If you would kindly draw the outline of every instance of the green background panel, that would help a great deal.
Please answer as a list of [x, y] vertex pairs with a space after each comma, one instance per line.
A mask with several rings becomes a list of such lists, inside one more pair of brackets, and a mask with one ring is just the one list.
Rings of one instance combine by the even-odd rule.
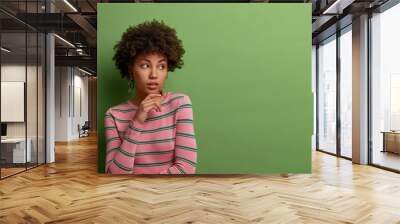
[[104, 172], [105, 144], [103, 122], [105, 111], [110, 107], [123, 102], [133, 96], [127, 92], [127, 81], [121, 78], [112, 60], [114, 53], [113, 47], [127, 28], [151, 19], [162, 20], [168, 25], [176, 29], [178, 37], [182, 39], [185, 51], [183, 68], [169, 74], [166, 84], [166, 91], [182, 92], [190, 96], [193, 106], [195, 132], [199, 149], [197, 173], [204, 174], [275, 173], [311, 173], [311, 138], [313, 125], [313, 101], [311, 87], [311, 4], [216, 3], [120, 4], [98, 4], [98, 134], [98, 172]]

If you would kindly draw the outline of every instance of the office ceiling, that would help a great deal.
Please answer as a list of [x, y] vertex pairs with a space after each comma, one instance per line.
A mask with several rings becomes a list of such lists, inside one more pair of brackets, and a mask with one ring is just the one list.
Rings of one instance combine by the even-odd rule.
[[[135, 0], [48, 0], [47, 11], [46, 9], [46, 0], [33, 1], [17, 0], [1, 0], [0, 5], [0, 23], [2, 32], [7, 34], [4, 37], [3, 46], [8, 42], [15, 42], [10, 45], [17, 52], [25, 49], [17, 46], [25, 46], [25, 40], [19, 33], [23, 31], [27, 28], [32, 31], [47, 32], [54, 32], [65, 40], [74, 45], [74, 47], [59, 38], [56, 38], [56, 64], [86, 67], [92, 71], [96, 71], [96, 40], [97, 18], [97, 3], [133, 3], [144, 2], [153, 3], [205, 2], [212, 3], [218, 2], [231, 3], [252, 3], [256, 4], [265, 3], [312, 3], [312, 28], [313, 44], [335, 32], [336, 27], [343, 27], [351, 23], [352, 17], [362, 12], [376, 8], [388, 0], [220, 0]], [[34, 46], [32, 43], [28, 48], [28, 52], [30, 52], [30, 46]], [[53, 13], [48, 13], [51, 7]], [[340, 19], [341, 23], [337, 23]]]

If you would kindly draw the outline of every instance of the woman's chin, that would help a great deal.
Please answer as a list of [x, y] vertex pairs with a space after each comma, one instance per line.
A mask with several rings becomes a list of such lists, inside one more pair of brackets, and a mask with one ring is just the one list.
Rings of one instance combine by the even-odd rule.
[[160, 93], [160, 89], [146, 89], [146, 93], [149, 94], [159, 94]]

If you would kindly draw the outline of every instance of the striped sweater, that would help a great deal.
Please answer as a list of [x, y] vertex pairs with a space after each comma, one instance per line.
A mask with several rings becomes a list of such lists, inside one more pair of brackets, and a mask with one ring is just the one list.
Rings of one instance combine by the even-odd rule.
[[152, 109], [144, 123], [133, 121], [134, 116], [138, 107], [129, 101], [113, 107], [109, 108], [106, 113], [104, 123], [106, 142], [106, 172], [116, 174], [194, 174], [196, 169], [197, 155], [197, 145], [194, 133], [192, 105], [189, 97], [185, 94], [179, 93], [168, 92], [166, 96], [161, 103], [161, 113]]

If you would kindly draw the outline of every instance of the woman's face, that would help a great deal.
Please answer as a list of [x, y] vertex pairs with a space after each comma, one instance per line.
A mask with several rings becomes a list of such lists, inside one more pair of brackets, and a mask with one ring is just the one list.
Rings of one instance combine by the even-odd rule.
[[166, 80], [168, 70], [167, 59], [165, 55], [155, 52], [157, 53], [141, 54], [136, 56], [132, 66], [133, 78], [135, 81], [135, 88], [137, 92], [143, 93], [147, 95], [153, 93], [159, 93], [163, 89], [165, 78]]

